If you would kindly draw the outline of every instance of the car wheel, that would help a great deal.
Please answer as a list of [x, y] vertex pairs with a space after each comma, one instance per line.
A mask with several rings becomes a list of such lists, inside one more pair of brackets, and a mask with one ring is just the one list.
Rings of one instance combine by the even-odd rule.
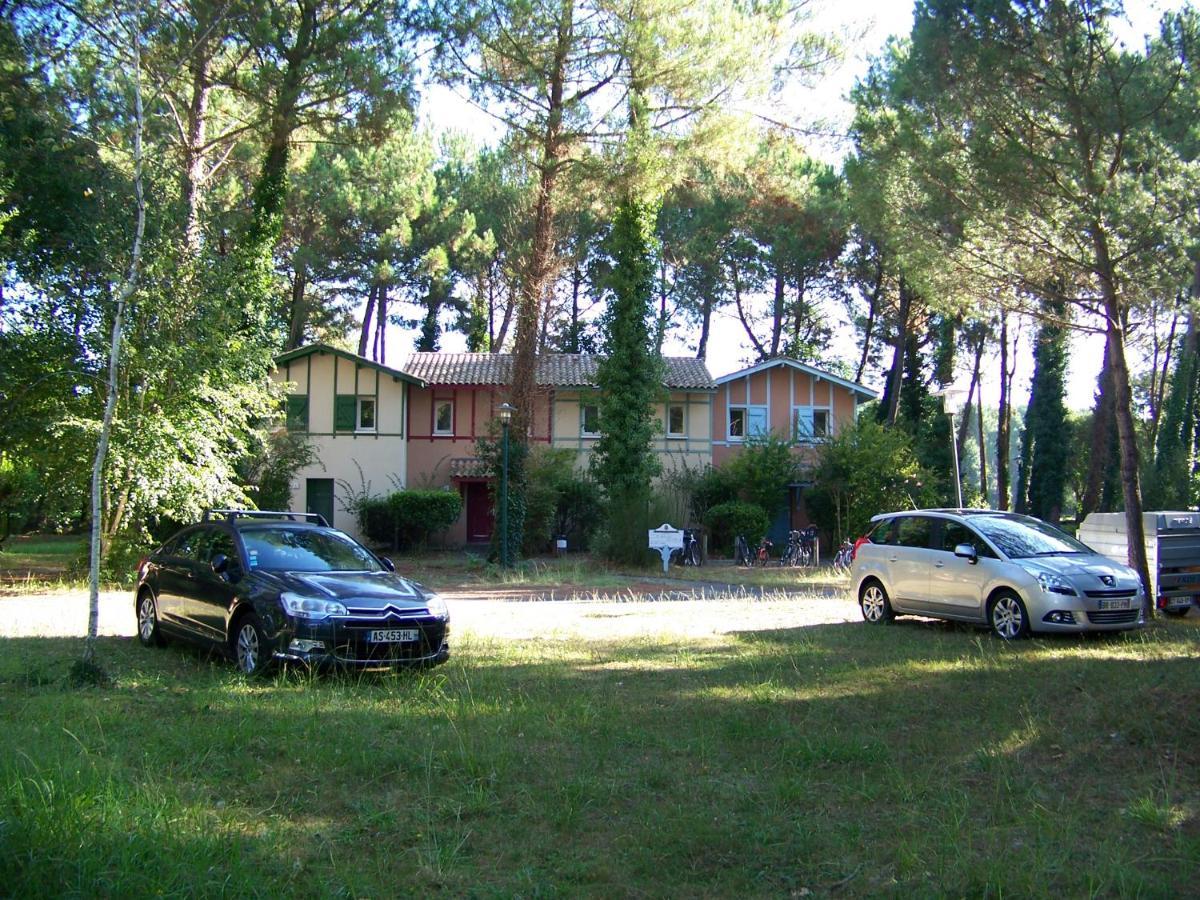
[[892, 621], [895, 615], [886, 591], [878, 581], [869, 581], [860, 592], [860, 606], [863, 617], [869, 623], [875, 624]]
[[266, 668], [271, 658], [271, 647], [257, 616], [250, 614], [238, 620], [238, 627], [233, 640], [235, 661], [238, 668], [243, 674], [252, 676], [261, 674]]
[[1028, 613], [1021, 599], [1014, 592], [1006, 591], [998, 595], [991, 604], [989, 619], [993, 632], [1002, 639], [1009, 641], [1027, 637], [1030, 632]]
[[165, 642], [159, 624], [155, 602], [153, 596], [149, 590], [144, 590], [138, 599], [136, 609], [138, 632], [138, 637], [143, 646], [162, 646]]

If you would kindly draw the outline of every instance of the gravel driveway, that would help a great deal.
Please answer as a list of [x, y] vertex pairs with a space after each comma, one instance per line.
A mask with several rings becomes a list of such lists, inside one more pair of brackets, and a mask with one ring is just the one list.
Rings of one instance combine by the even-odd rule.
[[[562, 637], [617, 638], [657, 633], [699, 637], [736, 631], [763, 630], [860, 621], [857, 605], [843, 593], [784, 594], [779, 592], [722, 599], [641, 599], [641, 595], [629, 593], [612, 598], [541, 600], [547, 592], [473, 588], [468, 591], [442, 591], [450, 606], [454, 632], [482, 637]], [[68, 637], [85, 635], [88, 618], [87, 591], [69, 591], [0, 599], [0, 637]], [[103, 592], [100, 598], [99, 634], [132, 637], [136, 632], [132, 592]]]

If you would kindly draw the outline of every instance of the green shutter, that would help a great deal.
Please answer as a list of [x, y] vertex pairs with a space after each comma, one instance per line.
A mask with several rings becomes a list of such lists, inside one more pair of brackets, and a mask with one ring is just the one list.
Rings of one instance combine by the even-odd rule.
[[339, 395], [335, 398], [334, 425], [334, 431], [355, 431], [355, 425], [357, 401], [355, 395]]
[[308, 431], [308, 418], [309, 404], [307, 395], [288, 395], [286, 409], [286, 426], [288, 431]]

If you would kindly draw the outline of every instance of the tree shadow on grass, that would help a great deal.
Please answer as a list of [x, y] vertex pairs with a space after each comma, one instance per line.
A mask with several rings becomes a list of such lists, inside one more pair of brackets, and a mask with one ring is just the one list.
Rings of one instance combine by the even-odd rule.
[[[102, 639], [99, 651], [116, 675], [113, 689], [72, 692], [17, 676], [31, 660], [73, 659], [82, 642], [23, 638], [0, 646], [0, 755], [5, 793], [1, 814], [19, 886], [88, 842], [91, 851], [41, 892], [73, 892], [86, 874], [115, 895], [194, 882], [204, 894], [223, 872], [233, 893], [254, 893], [250, 870], [260, 870], [269, 894], [303, 888], [381, 896], [401, 885], [459, 893], [784, 894], [804, 889], [855, 894], [1082, 893], [1098, 885], [1118, 893], [1186, 891], [1197, 852], [1194, 811], [1200, 793], [1193, 629], [1156, 629], [1122, 638], [1037, 640], [1009, 646], [969, 627], [910, 620], [887, 629], [850, 624], [738, 634], [699, 647], [685, 640], [584, 642], [550, 649], [531, 641], [462, 647], [447, 666], [412, 677], [272, 678], [254, 683], [196, 650], [146, 650], [130, 640]], [[39, 781], [55, 785], [62, 804], [42, 815], [17, 790]], [[235, 842], [230, 860], [215, 856], [222, 836]], [[164, 847], [161, 855], [131, 856], [130, 846]], [[1150, 860], [1135, 849], [1152, 843], [1163, 849]], [[305, 878], [290, 881], [298, 859]]]

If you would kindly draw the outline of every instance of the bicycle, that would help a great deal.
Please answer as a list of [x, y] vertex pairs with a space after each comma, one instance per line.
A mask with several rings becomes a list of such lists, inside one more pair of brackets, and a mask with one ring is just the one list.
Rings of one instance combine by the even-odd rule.
[[757, 565], [765, 567], [770, 561], [773, 544], [768, 538], [764, 537], [757, 548], [756, 555], [756, 559]]
[[833, 558], [832, 565], [835, 571], [840, 572], [845, 572], [849, 571], [853, 558], [853, 544], [849, 539], [845, 539], [842, 543]]
[[671, 560], [683, 566], [698, 566], [702, 565], [700, 546], [696, 529], [684, 529], [682, 548], [672, 551]]
[[788, 543], [779, 561], [780, 567], [801, 565], [802, 551], [801, 536], [801, 532], [795, 530], [789, 531]]

